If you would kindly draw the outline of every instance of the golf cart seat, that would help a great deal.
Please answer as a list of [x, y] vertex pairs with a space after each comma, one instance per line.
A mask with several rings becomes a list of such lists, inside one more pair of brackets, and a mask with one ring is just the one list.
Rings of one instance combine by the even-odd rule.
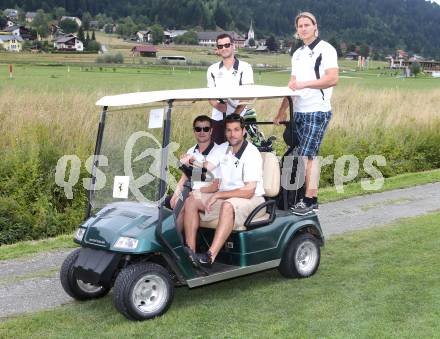
[[[280, 188], [280, 167], [279, 162], [275, 154], [267, 152], [260, 152], [263, 159], [263, 185], [265, 192], [265, 198], [272, 198], [278, 195]], [[243, 225], [234, 224], [234, 231], [243, 231], [249, 229], [244, 225], [248, 225], [250, 222], [255, 225], [261, 225], [266, 224], [271, 221], [271, 216], [274, 212], [275, 207], [274, 201], [266, 201], [264, 206], [258, 206], [250, 215]], [[207, 221], [201, 221], [200, 227], [216, 229], [218, 223], [218, 219]], [[271, 214], [266, 213], [266, 205], [271, 206], [272, 210]]]

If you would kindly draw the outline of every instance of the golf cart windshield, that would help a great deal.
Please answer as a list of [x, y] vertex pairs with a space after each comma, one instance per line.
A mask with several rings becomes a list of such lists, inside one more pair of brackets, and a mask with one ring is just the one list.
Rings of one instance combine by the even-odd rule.
[[134, 201], [157, 206], [160, 202], [159, 192], [160, 174], [160, 166], [163, 132], [162, 120], [165, 109], [164, 104], [139, 108], [111, 109], [106, 112], [105, 125], [103, 131], [98, 170], [96, 175], [97, 179], [91, 200], [93, 213], [110, 203], [121, 201], [127, 202]]

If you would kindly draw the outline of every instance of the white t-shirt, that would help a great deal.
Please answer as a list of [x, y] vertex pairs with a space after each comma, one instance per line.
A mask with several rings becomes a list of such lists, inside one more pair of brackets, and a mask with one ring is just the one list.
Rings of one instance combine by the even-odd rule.
[[[207, 87], [211, 88], [216, 87], [227, 87], [245, 85], [249, 85], [254, 83], [252, 66], [246, 62], [236, 59], [235, 60], [234, 65], [229, 70], [223, 65], [223, 61], [218, 62], [210, 66], [207, 71]], [[238, 100], [227, 100], [227, 110], [226, 114], [228, 115], [234, 112], [239, 102]], [[223, 113], [213, 107], [212, 115], [212, 119], [219, 121], [223, 119]], [[244, 109], [242, 113], [244, 114]]]
[[[220, 158], [222, 153], [224, 155], [224, 147], [220, 147], [220, 146], [213, 142], [212, 141], [213, 146], [212, 146], [207, 155], [206, 152], [211, 146], [209, 146], [205, 151], [206, 156], [200, 152], [199, 149], [198, 144], [194, 145], [193, 147], [189, 148], [186, 154], [194, 157], [196, 161], [200, 163], [204, 163], [206, 161], [210, 161], [207, 159], [211, 159]], [[192, 189], [199, 189], [202, 187], [210, 185], [210, 181], [200, 181], [195, 178], [191, 178], [193, 179], [192, 184]], [[216, 171], [215, 169], [213, 172], [214, 177], [217, 178]]]
[[263, 196], [265, 192], [263, 186], [263, 161], [260, 153], [256, 147], [245, 140], [242, 147], [236, 154], [232, 154], [232, 148], [226, 142], [218, 147], [223, 151], [220, 158], [219, 157], [216, 162], [210, 155], [206, 160], [217, 166], [216, 176], [220, 179], [220, 184], [219, 191], [229, 191], [246, 186], [244, 182], [257, 182], [255, 193], [255, 196]]
[[[317, 38], [313, 43], [308, 46], [303, 46], [296, 50], [292, 57], [292, 70], [291, 74], [296, 77], [296, 80], [300, 82], [304, 81], [315, 80], [324, 76], [326, 70], [332, 68], [338, 68], [337, 57], [337, 52], [333, 46], [326, 42]], [[300, 96], [296, 99], [294, 111], [298, 112], [312, 112], [319, 111], [326, 112], [331, 110], [331, 105], [330, 100], [332, 95], [333, 87], [321, 90], [319, 89], [310, 89], [308, 88], [300, 90]]]

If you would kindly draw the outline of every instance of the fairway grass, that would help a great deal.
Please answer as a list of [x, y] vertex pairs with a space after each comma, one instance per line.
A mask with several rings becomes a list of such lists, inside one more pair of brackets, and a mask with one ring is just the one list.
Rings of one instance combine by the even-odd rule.
[[111, 296], [95, 301], [70, 303], [51, 310], [29, 315], [23, 315], [0, 322], [0, 338], [84, 338], [97, 337], [128, 338], [132, 337], [175, 338], [269, 338], [273, 337], [286, 338], [385, 338], [436, 337], [440, 331], [438, 319], [440, 315], [440, 292], [438, 262], [438, 240], [440, 236], [440, 212], [420, 217], [402, 220], [394, 224], [342, 235], [328, 240], [322, 251], [321, 265], [316, 275], [308, 279], [294, 280], [285, 279], [275, 270], [268, 271], [191, 290], [185, 287], [177, 288], [173, 305], [165, 315], [154, 320], [142, 322], [129, 322], [112, 307]]
[[435, 170], [413, 173], [409, 173], [398, 175], [393, 177], [385, 178], [383, 187], [379, 190], [369, 191], [362, 189], [361, 182], [350, 183], [343, 185], [343, 192], [337, 192], [335, 186], [330, 186], [319, 189], [319, 199], [320, 203], [330, 202], [345, 199], [356, 196], [371, 194], [387, 191], [406, 188], [418, 185], [432, 183], [440, 181], [440, 169], [435, 169]]
[[34, 241], [26, 241], [20, 242], [10, 245], [6, 245], [0, 246], [0, 260], [6, 260], [32, 256], [41, 252], [54, 251], [60, 249], [65, 249], [77, 247], [78, 245], [73, 242], [74, 233], [70, 234], [61, 235], [57, 237]]

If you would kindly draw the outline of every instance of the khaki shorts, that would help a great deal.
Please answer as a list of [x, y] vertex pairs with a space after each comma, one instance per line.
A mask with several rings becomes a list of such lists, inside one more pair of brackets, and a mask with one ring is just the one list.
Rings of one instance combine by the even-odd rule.
[[[210, 221], [218, 219], [220, 214], [221, 207], [224, 202], [230, 202], [234, 209], [234, 229], [240, 228], [244, 223], [247, 218], [250, 214], [258, 205], [262, 204], [265, 200], [263, 196], [255, 196], [250, 199], [240, 198], [219, 199], [213, 204], [209, 213], [205, 213], [201, 212], [199, 213], [201, 221]], [[205, 203], [214, 193], [201, 193], [199, 191], [195, 197], [199, 199]], [[257, 213], [256, 217], [261, 217], [266, 213], [266, 209], [264, 208]]]

